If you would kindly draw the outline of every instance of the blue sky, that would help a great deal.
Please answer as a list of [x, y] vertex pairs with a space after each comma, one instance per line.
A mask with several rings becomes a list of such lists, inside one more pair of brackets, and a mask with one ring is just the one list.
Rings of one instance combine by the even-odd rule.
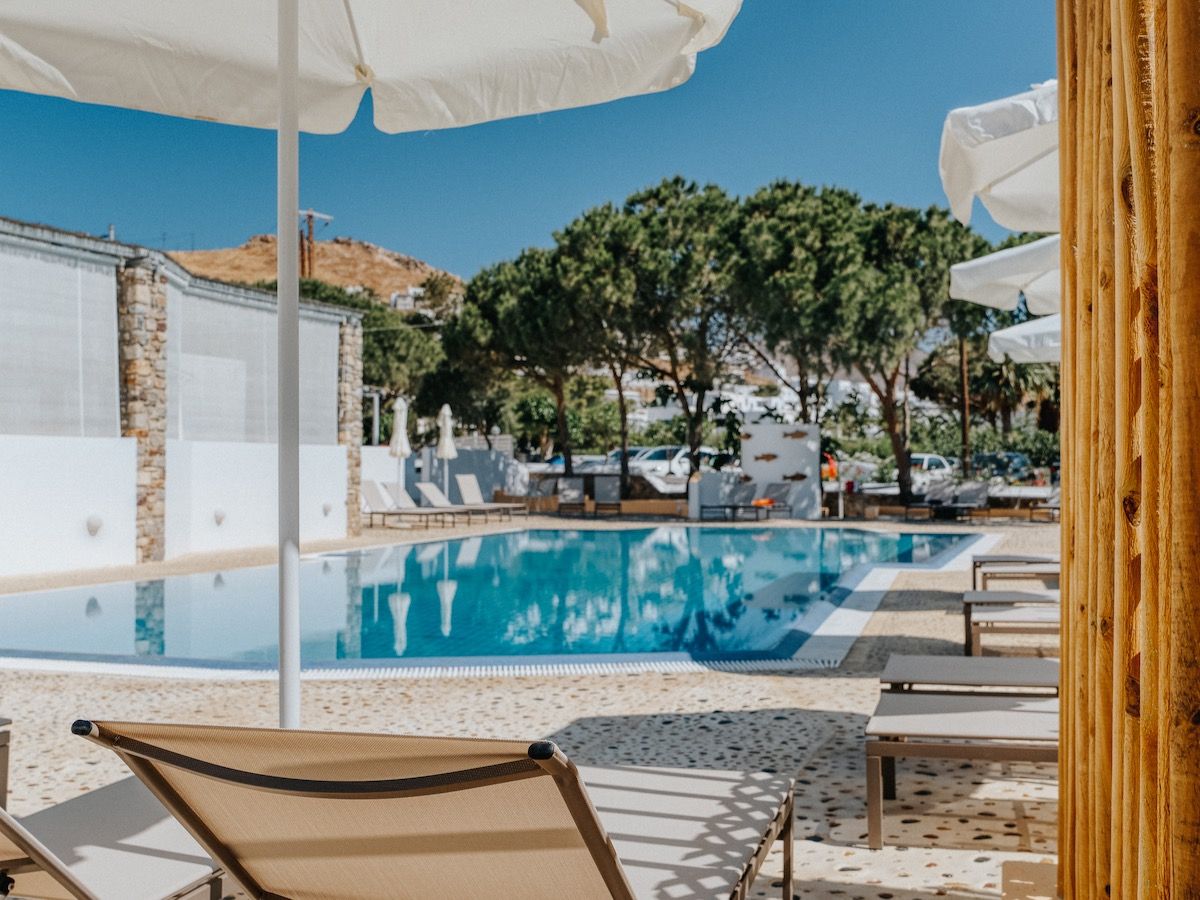
[[[390, 136], [373, 131], [366, 109], [344, 135], [303, 138], [301, 200], [336, 217], [320, 236], [349, 235], [382, 244], [466, 276], [529, 245], [547, 243], [551, 232], [590, 205], [623, 197], [666, 176], [680, 174], [743, 194], [779, 177], [850, 187], [871, 200], [920, 205], [945, 202], [935, 165], [941, 124], [948, 109], [1014, 93], [1055, 75], [1054, 0], [748, 0], [722, 45], [701, 55], [694, 79], [675, 91], [593, 107], [455, 130]], [[98, 234], [113, 222], [121, 239], [175, 249], [231, 246], [274, 228], [274, 134], [0, 92], [0, 215]], [[977, 225], [993, 240], [1003, 234], [977, 205]]]

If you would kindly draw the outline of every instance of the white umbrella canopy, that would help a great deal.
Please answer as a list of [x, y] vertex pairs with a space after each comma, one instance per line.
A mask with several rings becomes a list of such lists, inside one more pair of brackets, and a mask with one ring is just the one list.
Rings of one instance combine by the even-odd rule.
[[1047, 315], [1059, 312], [1061, 304], [1060, 236], [1054, 235], [1023, 245], [1010, 248], [952, 266], [950, 270], [950, 297], [1004, 310], [1015, 310], [1022, 295], [1031, 314]]
[[[299, 129], [315, 133], [337, 133], [348, 127], [370, 87], [375, 126], [388, 133], [445, 128], [590, 104], [672, 88], [687, 80], [694, 70], [696, 53], [719, 42], [741, 6], [738, 0], [477, 0], [320, 0], [299, 5]], [[279, 126], [276, 4], [238, 0], [110, 0], [97, 4], [72, 0], [6, 0], [0, 7], [0, 87], [178, 116], [266, 128]]]
[[[4, 0], [0, 5], [0, 88], [230, 124], [270, 128], [277, 130], [277, 238], [294, 234], [298, 206], [298, 132], [335, 133], [346, 129], [370, 87], [375, 125], [386, 132], [438, 129], [585, 105], [672, 88], [693, 74], [697, 53], [719, 42], [740, 8], [740, 0], [480, 0], [455, 3], [438, 0], [277, 0], [273, 3], [220, 0], [111, 0], [85, 4], [74, 0]], [[299, 395], [298, 244], [281, 238], [278, 245], [279, 685], [281, 726], [298, 727], [300, 715], [299, 534]]]
[[1061, 359], [1061, 316], [1056, 314], [1032, 319], [1014, 326], [994, 332], [989, 337], [988, 348], [989, 356], [998, 363], [1007, 358], [1018, 363], [1059, 363]]
[[943, 127], [939, 164], [943, 186], [956, 220], [969, 225], [974, 197], [978, 197], [997, 224], [1018, 231], [1059, 232], [1058, 83], [1052, 80], [1033, 87], [1030, 91], [977, 106], [954, 109], [948, 114]]

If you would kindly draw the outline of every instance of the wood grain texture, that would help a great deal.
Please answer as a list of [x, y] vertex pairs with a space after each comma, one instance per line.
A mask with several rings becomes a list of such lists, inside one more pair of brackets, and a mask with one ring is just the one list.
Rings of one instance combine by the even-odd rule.
[[1200, 898], [1200, 603], [1200, 308], [1200, 52], [1200, 4], [1195, 0], [1060, 0], [1058, 13], [1063, 292], [1063, 626], [1060, 854], [1060, 889], [1064, 897]]

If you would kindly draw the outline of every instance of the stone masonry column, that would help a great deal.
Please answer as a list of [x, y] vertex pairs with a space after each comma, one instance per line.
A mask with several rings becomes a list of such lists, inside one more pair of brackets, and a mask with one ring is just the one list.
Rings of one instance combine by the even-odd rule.
[[139, 258], [127, 262], [119, 272], [117, 299], [121, 436], [134, 437], [137, 443], [137, 478], [136, 547], [138, 563], [164, 559], [165, 536], [166, 433], [167, 411], [167, 280], [151, 259]]
[[363, 364], [363, 335], [361, 321], [356, 318], [343, 321], [339, 327], [338, 374], [338, 443], [347, 447], [347, 536], [358, 536], [361, 532], [360, 492], [361, 476], [361, 451], [363, 435], [362, 408]]

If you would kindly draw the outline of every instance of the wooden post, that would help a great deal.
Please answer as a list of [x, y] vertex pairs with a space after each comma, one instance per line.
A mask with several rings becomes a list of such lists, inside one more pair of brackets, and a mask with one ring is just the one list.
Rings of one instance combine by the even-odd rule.
[[1194, 0], [1168, 0], [1155, 6], [1166, 11], [1157, 24], [1163, 52], [1158, 73], [1166, 84], [1162, 131], [1165, 142], [1156, 147], [1163, 164], [1158, 171], [1168, 216], [1159, 225], [1164, 238], [1159, 269], [1166, 394], [1171, 398], [1167, 454], [1162, 457], [1170, 480], [1164, 492], [1169, 558], [1165, 588], [1164, 645], [1167, 650], [1163, 724], [1169, 770], [1165, 782], [1168, 816], [1166, 838], [1171, 897], [1200, 897], [1200, 611], [1197, 607], [1197, 580], [1200, 576], [1200, 49], [1200, 8]]
[[1060, 887], [1063, 897], [1200, 897], [1200, 616], [1195, 599], [1200, 578], [1200, 53], [1200, 5], [1194, 0], [1060, 0], [1058, 22], [1063, 252], [1063, 614]]

